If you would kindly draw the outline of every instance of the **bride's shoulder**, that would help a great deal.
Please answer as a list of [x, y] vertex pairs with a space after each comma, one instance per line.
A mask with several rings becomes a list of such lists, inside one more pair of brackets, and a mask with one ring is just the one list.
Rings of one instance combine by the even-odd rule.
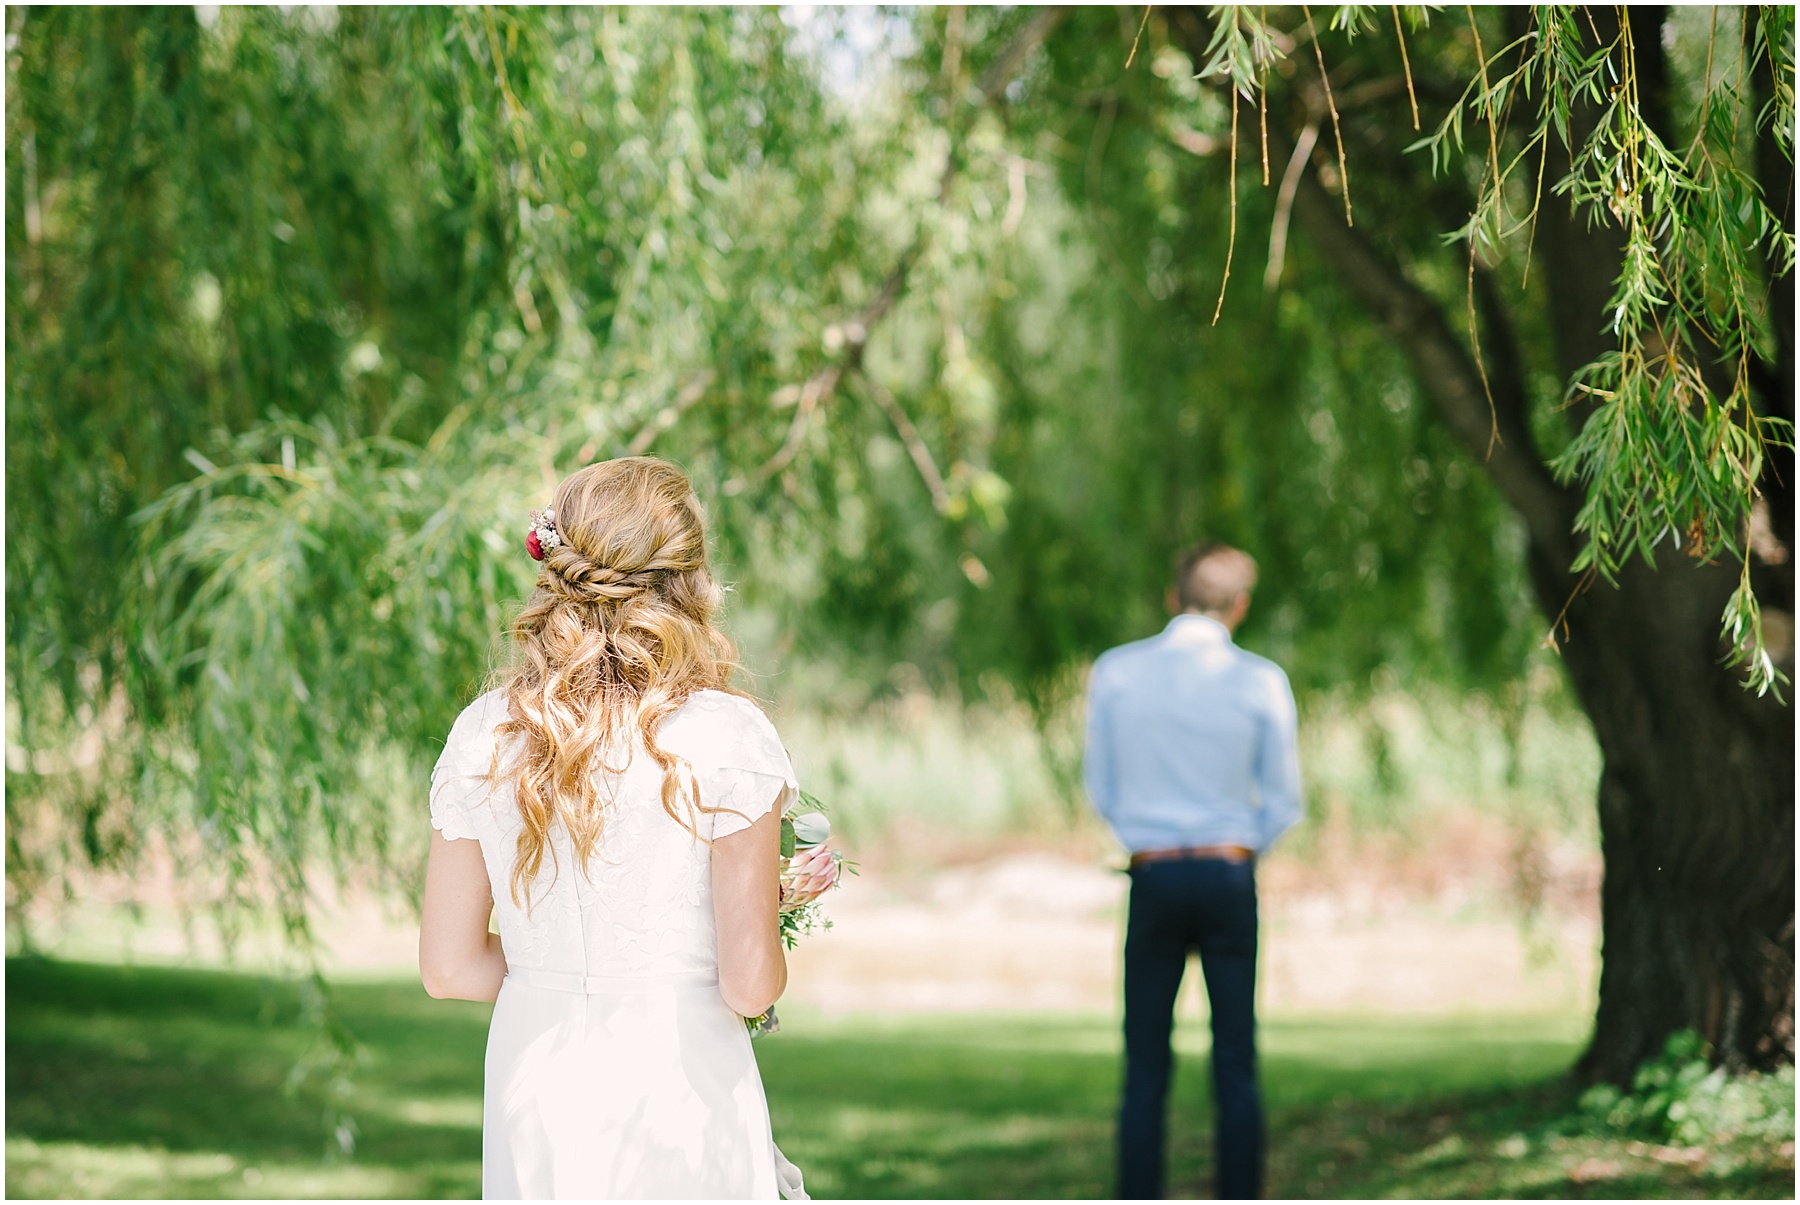
[[671, 717], [672, 721], [715, 725], [746, 726], [772, 729], [773, 725], [758, 703], [749, 697], [728, 691], [713, 689], [705, 689], [692, 693]]
[[729, 691], [706, 690], [693, 693], [659, 730], [658, 742], [663, 748], [686, 759], [703, 778], [719, 770], [747, 770], [774, 776], [792, 783], [793, 771], [782, 741], [773, 723], [753, 699]]
[[502, 687], [496, 687], [478, 696], [468, 704], [459, 715], [457, 724], [499, 723], [506, 719], [509, 713], [506, 690]]
[[510, 716], [505, 689], [497, 688], [479, 695], [462, 710], [455, 721], [446, 742], [447, 747], [480, 745], [494, 741], [494, 730]]
[[745, 696], [726, 691], [708, 689], [694, 692], [665, 722], [661, 735], [675, 741], [716, 741], [723, 738], [748, 739], [756, 741], [778, 740], [773, 723], [755, 701]]

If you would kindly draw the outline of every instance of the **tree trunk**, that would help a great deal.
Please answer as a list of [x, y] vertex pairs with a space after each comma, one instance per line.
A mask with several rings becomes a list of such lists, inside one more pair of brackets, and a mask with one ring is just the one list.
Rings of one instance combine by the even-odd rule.
[[[1712, 1044], [1716, 1059], [1732, 1069], [1765, 1068], [1794, 1058], [1794, 772], [1792, 712], [1773, 698], [1751, 695], [1720, 664], [1719, 616], [1736, 579], [1728, 566], [1699, 567], [1672, 553], [1654, 568], [1634, 561], [1615, 588], [1597, 583], [1568, 605], [1561, 647], [1571, 681], [1591, 721], [1603, 754], [1599, 815], [1603, 858], [1601, 983], [1593, 1037], [1576, 1070], [1585, 1078], [1627, 1083], [1639, 1062], [1658, 1053], [1671, 1032], [1692, 1028]], [[1552, 614], [1567, 599], [1572, 583], [1562, 564], [1533, 556], [1532, 575], [1541, 599]]]

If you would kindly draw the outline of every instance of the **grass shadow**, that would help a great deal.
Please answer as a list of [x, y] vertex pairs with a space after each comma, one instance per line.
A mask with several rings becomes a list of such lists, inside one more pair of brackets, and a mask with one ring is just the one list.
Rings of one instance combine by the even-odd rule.
[[[352, 1158], [326, 1153], [324, 1085], [286, 1086], [310, 1040], [296, 984], [264, 976], [13, 959], [7, 965], [7, 1192], [14, 1197], [434, 1197], [479, 1195], [481, 1076], [488, 1008], [429, 1000], [413, 982], [339, 983], [333, 999], [364, 1050], [347, 1104], [360, 1129]], [[1577, 1051], [1581, 1027], [1568, 1020], [1277, 1018], [1263, 1025], [1263, 1078], [1270, 1117], [1270, 1196], [1791, 1196], [1791, 1153], [1750, 1152], [1705, 1163], [1669, 1164], [1667, 1151], [1565, 1130], [1571, 1093], [1557, 1078]], [[1104, 1197], [1111, 1194], [1113, 1120], [1121, 1069], [1116, 1021], [1102, 1016], [966, 1015], [830, 1017], [798, 1008], [784, 1012], [785, 1032], [757, 1044], [777, 1136], [819, 1197]], [[1204, 1024], [1186, 1019], [1177, 1032], [1179, 1060], [1170, 1118], [1170, 1187], [1173, 1195], [1206, 1196], [1212, 1163]]]
[[[315, 1039], [302, 1020], [302, 989], [291, 981], [255, 975], [9, 959], [7, 965], [7, 1194], [91, 1195], [116, 1180], [141, 1181], [148, 1163], [168, 1166], [171, 1181], [153, 1195], [280, 1195], [321, 1178], [356, 1195], [467, 1195], [479, 1189], [480, 1082], [488, 1010], [431, 1001], [416, 984], [338, 984], [335, 1000], [363, 1047], [350, 1107], [358, 1126], [356, 1159], [328, 1160], [323, 1125], [326, 1086], [315, 1081], [289, 1087], [291, 1073]], [[57, 1180], [55, 1152], [63, 1146], [83, 1150], [73, 1162], [96, 1165], [85, 1188]], [[90, 1152], [142, 1152], [116, 1166]]]

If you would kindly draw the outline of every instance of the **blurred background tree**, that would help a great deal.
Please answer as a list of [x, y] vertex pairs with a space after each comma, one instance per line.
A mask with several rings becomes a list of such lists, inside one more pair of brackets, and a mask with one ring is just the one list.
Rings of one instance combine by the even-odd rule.
[[881, 10], [787, 19], [773, 10], [17, 9], [7, 16], [8, 901], [59, 888], [70, 864], [129, 862], [153, 834], [217, 875], [199, 893], [278, 909], [305, 946], [308, 870], [321, 862], [412, 890], [416, 807], [439, 741], [488, 670], [507, 605], [530, 585], [520, 523], [561, 474], [597, 457], [652, 451], [684, 464], [711, 510], [740, 625], [764, 615], [782, 634], [769, 657], [827, 662], [853, 695], [893, 690], [908, 674], [963, 698], [1013, 691], [1029, 703], [1068, 785], [1082, 666], [1101, 648], [1156, 630], [1172, 555], [1204, 534], [1251, 549], [1264, 581], [1242, 639], [1285, 664], [1307, 697], [1389, 681], [1489, 690], [1514, 712], [1547, 622], [1604, 751], [1605, 969], [1589, 1074], [1620, 1081], [1674, 1029], [1696, 1027], [1733, 1066], [1792, 1060], [1792, 719], [1771, 689], [1791, 667], [1792, 33], [1783, 10], [1473, 11]]

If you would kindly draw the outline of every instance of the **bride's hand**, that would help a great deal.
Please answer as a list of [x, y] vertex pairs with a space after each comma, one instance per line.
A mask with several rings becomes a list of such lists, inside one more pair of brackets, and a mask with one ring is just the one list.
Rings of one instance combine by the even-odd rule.
[[840, 872], [838, 856], [828, 847], [818, 846], [797, 852], [789, 861], [782, 882], [782, 904], [787, 907], [803, 904], [817, 898], [837, 883]]

